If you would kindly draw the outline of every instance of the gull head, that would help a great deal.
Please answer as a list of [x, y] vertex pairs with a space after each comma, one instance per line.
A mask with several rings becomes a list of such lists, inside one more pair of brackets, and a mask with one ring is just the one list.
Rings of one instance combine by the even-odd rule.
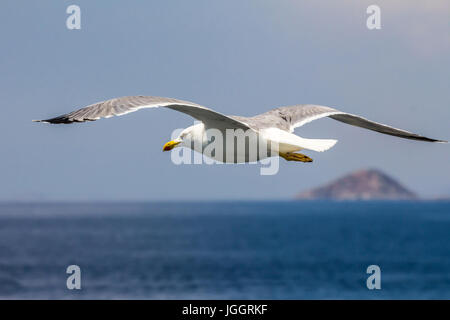
[[182, 139], [178, 138], [177, 139], [170, 141], [164, 144], [163, 149], [163, 151], [169, 151], [176, 147], [180, 144], [182, 143]]
[[190, 147], [192, 141], [196, 142], [200, 141], [200, 145], [201, 143], [204, 131], [204, 127], [203, 122], [189, 127], [183, 130], [177, 138], [164, 144], [163, 151], [170, 151], [176, 147], [183, 146]]

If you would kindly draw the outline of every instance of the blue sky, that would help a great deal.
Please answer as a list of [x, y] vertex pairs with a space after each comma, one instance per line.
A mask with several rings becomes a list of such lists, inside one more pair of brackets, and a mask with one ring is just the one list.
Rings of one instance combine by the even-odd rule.
[[[236, 199], [287, 199], [304, 190], [321, 184], [356, 169], [374, 167], [387, 172], [423, 196], [450, 195], [450, 146], [409, 141], [367, 131], [327, 119], [317, 121], [295, 131], [306, 138], [337, 138], [339, 143], [327, 153], [308, 153], [315, 161], [311, 164], [281, 162], [280, 172], [273, 176], [260, 176], [257, 165], [189, 165], [175, 166], [170, 160], [170, 154], [161, 152], [162, 145], [169, 139], [173, 129], [190, 126], [194, 121], [187, 116], [170, 110], [147, 110], [116, 118], [73, 126], [51, 126], [32, 123], [31, 119], [55, 116], [98, 101], [118, 96], [139, 94], [172, 97], [196, 102], [227, 114], [250, 116], [278, 106], [306, 103], [327, 105], [434, 138], [450, 140], [450, 43], [449, 22], [450, 6], [448, 1], [380, 1], [382, 30], [366, 29], [366, 9], [372, 1], [110, 1], [6, 1], [0, 4], [0, 35], [2, 42], [0, 53], [0, 95], [2, 103], [2, 123], [0, 127], [0, 200], [173, 200]], [[82, 30], [68, 30], [65, 24], [67, 7], [72, 4], [81, 6]]]

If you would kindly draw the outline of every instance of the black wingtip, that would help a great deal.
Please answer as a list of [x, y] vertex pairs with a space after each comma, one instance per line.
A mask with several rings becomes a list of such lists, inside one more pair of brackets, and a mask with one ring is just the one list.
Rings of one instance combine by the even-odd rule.
[[420, 139], [420, 140], [428, 142], [436, 143], [447, 144], [448, 142], [449, 141], [434, 139], [427, 138], [425, 139]]
[[422, 141], [436, 143], [448, 143], [448, 141], [444, 140], [434, 139], [426, 137], [416, 135], [412, 135], [410, 136], [400, 137], [403, 138], [419, 141]]
[[50, 120], [32, 120], [32, 122], [41, 123], [52, 123], [48, 121]]
[[425, 137], [421, 137], [417, 140], [427, 141], [425, 142], [443, 143], [448, 143], [448, 141], [444, 140], [434, 139]]
[[65, 116], [59, 116], [61, 117], [50, 118], [52, 119], [38, 120], [31, 120], [34, 122], [46, 123], [53, 124], [69, 124], [74, 122], [74, 120], [72, 120]]

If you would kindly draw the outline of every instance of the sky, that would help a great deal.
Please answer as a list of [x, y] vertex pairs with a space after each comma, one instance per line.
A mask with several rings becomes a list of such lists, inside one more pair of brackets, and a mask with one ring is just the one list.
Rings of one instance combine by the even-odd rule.
[[[278, 175], [261, 176], [259, 165], [174, 165], [168, 152], [162, 152], [162, 145], [169, 140], [173, 130], [193, 125], [193, 119], [187, 115], [164, 109], [147, 110], [96, 122], [66, 126], [54, 126], [32, 123], [32, 119], [53, 117], [102, 100], [125, 95], [155, 95], [192, 101], [226, 114], [250, 116], [281, 106], [307, 103], [325, 105], [434, 138], [450, 140], [450, 2], [437, 0], [425, 1], [376, 1], [381, 10], [381, 30], [369, 30], [366, 25], [368, 7], [374, 1], [265, 1], [261, 0], [233, 1], [32, 1], [2, 0], [0, 6], [0, 96], [2, 115], [0, 130], [0, 201], [82, 201], [263, 200], [290, 199], [300, 192], [327, 182], [351, 171], [363, 168], [376, 168], [384, 171], [423, 197], [450, 195], [450, 145], [416, 142], [383, 135], [347, 125], [327, 118], [312, 122], [295, 132], [305, 138], [334, 138], [340, 140], [335, 147], [324, 153], [307, 152], [315, 161], [311, 164], [281, 161]], [[67, 7], [73, 3], [81, 8], [81, 30], [70, 30], [66, 28]]]

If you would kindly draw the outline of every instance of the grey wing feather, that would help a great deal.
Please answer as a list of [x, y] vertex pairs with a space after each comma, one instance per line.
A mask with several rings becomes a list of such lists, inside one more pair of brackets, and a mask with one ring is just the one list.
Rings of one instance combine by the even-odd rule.
[[56, 124], [68, 124], [78, 122], [94, 121], [103, 118], [108, 118], [114, 116], [119, 116], [145, 108], [165, 107], [171, 109], [187, 114], [198, 120], [203, 122], [225, 127], [248, 129], [248, 126], [237, 120], [207, 108], [194, 103], [170, 98], [147, 96], [126, 96], [112, 99], [96, 103], [83, 108], [57, 117], [44, 120], [36, 120], [34, 121]]
[[421, 141], [434, 142], [447, 143], [447, 141], [443, 140], [434, 139], [423, 136], [407, 131], [400, 129], [395, 128], [390, 126], [375, 122], [369, 120], [359, 116], [351, 114], [344, 113], [340, 114], [330, 115], [329, 117], [335, 120], [348, 124], [371, 130], [385, 134], [399, 137], [412, 140], [417, 140]]
[[235, 118], [244, 121], [250, 126], [260, 129], [274, 127], [291, 132], [297, 127], [299, 127], [306, 123], [322, 117], [328, 116], [332, 114], [342, 113], [335, 109], [327, 107], [314, 105], [293, 105], [295, 106], [281, 107], [271, 110], [253, 117], [246, 118], [242, 117], [233, 117]]
[[[370, 130], [407, 139], [418, 140], [432, 142], [447, 142], [447, 141], [428, 138], [423, 136], [372, 121], [356, 115], [346, 113], [330, 107], [315, 105], [296, 105], [294, 106], [282, 107], [274, 109], [255, 117], [248, 119], [265, 118], [267, 122], [275, 123], [275, 127], [292, 132], [296, 128], [301, 126], [311, 121], [325, 117], [329, 117], [335, 120]], [[251, 125], [251, 121], [245, 121]], [[269, 121], [266, 119], [272, 119]]]

